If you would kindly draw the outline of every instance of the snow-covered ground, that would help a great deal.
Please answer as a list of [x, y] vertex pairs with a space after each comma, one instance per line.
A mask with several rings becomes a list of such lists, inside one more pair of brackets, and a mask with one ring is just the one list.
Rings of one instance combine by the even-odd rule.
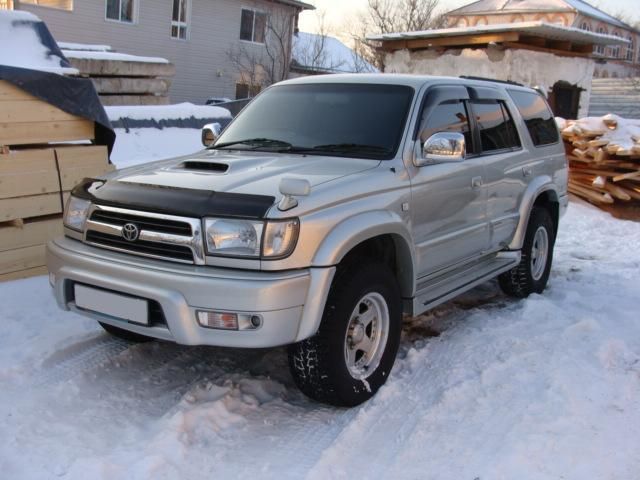
[[190, 478], [298, 478], [523, 479], [636, 479], [640, 473], [640, 330], [637, 299], [640, 292], [640, 224], [617, 220], [586, 204], [572, 203], [562, 223], [550, 285], [546, 293], [518, 301], [503, 296], [491, 282], [425, 315], [407, 321], [399, 357], [388, 384], [366, 405], [351, 410], [331, 408], [311, 402], [296, 390], [287, 371], [285, 349], [247, 350], [184, 347], [158, 342], [133, 345], [108, 337], [94, 322], [56, 309], [45, 276], [0, 285], [3, 330], [0, 341], [0, 469], [3, 478], [127, 479]]

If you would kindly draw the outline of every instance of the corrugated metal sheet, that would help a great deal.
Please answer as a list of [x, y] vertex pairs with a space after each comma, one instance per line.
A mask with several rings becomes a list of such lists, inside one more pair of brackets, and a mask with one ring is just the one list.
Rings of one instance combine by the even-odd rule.
[[640, 119], [640, 78], [629, 78], [623, 79], [617, 78], [599, 79], [593, 79], [589, 110], [589, 116], [602, 116], [612, 112], [625, 118]]

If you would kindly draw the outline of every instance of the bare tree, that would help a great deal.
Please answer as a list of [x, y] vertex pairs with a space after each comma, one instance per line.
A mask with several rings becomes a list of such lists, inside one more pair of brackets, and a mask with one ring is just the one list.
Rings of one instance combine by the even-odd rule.
[[295, 14], [293, 10], [274, 8], [267, 13], [264, 35], [264, 44], [257, 44], [239, 43], [232, 46], [227, 52], [227, 56], [239, 75], [241, 82], [250, 85], [250, 92], [288, 78], [291, 62], [291, 46]]
[[400, 32], [419, 31], [445, 27], [446, 19], [439, 11], [439, 0], [368, 0], [366, 10], [361, 13], [359, 20], [360, 27], [359, 31], [352, 34], [356, 52], [370, 63], [382, 69], [383, 65], [381, 53], [377, 52], [374, 45], [366, 39], [366, 35]]
[[326, 12], [321, 12], [319, 16], [317, 33], [313, 34], [297, 34], [298, 38], [294, 40], [295, 44], [294, 51], [295, 58], [292, 61], [293, 67], [297, 66], [301, 69], [321, 73], [335, 72], [345, 67], [345, 61], [339, 58], [335, 58], [328, 47], [329, 37], [328, 29], [326, 21]]

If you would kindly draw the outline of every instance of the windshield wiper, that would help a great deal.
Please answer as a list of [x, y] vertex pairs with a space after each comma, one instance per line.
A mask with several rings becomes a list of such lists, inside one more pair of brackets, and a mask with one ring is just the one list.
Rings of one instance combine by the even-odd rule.
[[311, 150], [316, 151], [338, 153], [349, 153], [364, 152], [384, 155], [388, 155], [392, 153], [390, 149], [382, 146], [362, 144], [350, 143], [341, 143], [337, 144], [333, 144], [317, 145], [311, 148]]
[[223, 148], [235, 145], [244, 144], [251, 146], [255, 148], [266, 147], [271, 147], [287, 149], [293, 146], [290, 143], [285, 141], [275, 139], [263, 138], [251, 138], [240, 140], [215, 144], [208, 148], [214, 149]]

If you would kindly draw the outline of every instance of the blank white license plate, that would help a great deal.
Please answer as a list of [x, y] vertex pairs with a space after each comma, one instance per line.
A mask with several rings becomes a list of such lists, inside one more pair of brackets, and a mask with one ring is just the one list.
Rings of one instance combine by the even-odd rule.
[[148, 301], [84, 286], [75, 284], [75, 302], [77, 307], [111, 316], [124, 320], [141, 324], [148, 325], [149, 321], [148, 316]]

